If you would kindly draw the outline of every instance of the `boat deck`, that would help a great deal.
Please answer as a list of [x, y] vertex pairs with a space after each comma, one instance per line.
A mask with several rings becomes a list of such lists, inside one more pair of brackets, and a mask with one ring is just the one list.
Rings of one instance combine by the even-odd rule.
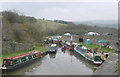
[[88, 50], [82, 49], [78, 46], [75, 48], [82, 53], [85, 54], [87, 51]]

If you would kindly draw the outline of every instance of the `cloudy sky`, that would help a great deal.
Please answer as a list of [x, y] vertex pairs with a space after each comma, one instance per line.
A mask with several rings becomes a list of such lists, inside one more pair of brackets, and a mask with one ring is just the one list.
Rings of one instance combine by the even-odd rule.
[[16, 2], [6, 2], [8, 1], [4, 2], [4, 1], [0, 4], [2, 4], [2, 8], [1, 6], [0, 11], [7, 10], [17, 10], [25, 15], [30, 16], [32, 16], [38, 18], [45, 18], [51, 20], [56, 19], [70, 21], [79, 21], [96, 20], [117, 20], [118, 16], [118, 4], [119, 3], [115, 2], [110, 1], [112, 2], [105, 1], [99, 2], [87, 2], [89, 1], [84, 2], [80, 1], [82, 2], [18, 2], [20, 1]]

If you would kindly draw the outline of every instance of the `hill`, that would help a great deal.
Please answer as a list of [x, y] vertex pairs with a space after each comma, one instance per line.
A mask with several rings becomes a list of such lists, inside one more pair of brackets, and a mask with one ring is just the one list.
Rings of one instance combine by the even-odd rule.
[[27, 43], [34, 44], [39, 43], [40, 45], [42, 41], [44, 36], [48, 35], [52, 35], [55, 34], [54, 31], [55, 30], [59, 28], [59, 27], [63, 27], [67, 25], [65, 24], [57, 23], [53, 21], [45, 20], [37, 19], [33, 17], [31, 17], [20, 15], [18, 13], [10, 11], [3, 11], [2, 13], [3, 33], [3, 41], [12, 41], [20, 43]]
[[63, 28], [69, 25], [65, 24], [59, 23], [53, 21], [47, 20], [45, 20], [37, 19], [37, 23], [36, 23], [38, 31], [41, 27], [43, 31], [44, 31], [45, 35], [56, 35], [57, 33], [55, 32], [61, 28]]
[[117, 28], [118, 28], [118, 24], [117, 20], [94, 20], [92, 21], [83, 21], [81, 22], [77, 21], [73, 23], [78, 24], [85, 24], [91, 26], [104, 27]]

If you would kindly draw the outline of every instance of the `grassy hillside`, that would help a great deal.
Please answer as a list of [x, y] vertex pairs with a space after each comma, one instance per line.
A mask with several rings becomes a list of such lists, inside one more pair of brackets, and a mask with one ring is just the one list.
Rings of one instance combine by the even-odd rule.
[[63, 28], [67, 26], [67, 24], [63, 24], [54, 22], [55, 21], [45, 20], [37, 19], [37, 23], [36, 23], [38, 31], [41, 27], [43, 31], [44, 31], [45, 35], [56, 35], [58, 33], [56, 31], [61, 28]]
[[54, 22], [49, 20], [42, 20], [38, 19], [37, 22], [37, 23], [40, 27], [41, 25], [43, 29], [48, 29], [55, 30], [61, 27], [63, 27], [67, 26], [67, 24], [63, 24]]
[[65, 24], [57, 23], [53, 21], [45, 20], [37, 19], [33, 17], [23, 16], [22, 16], [17, 13], [10, 11], [3, 11], [2, 13], [3, 17], [2, 15], [3, 25], [3, 41], [13, 41], [21, 43], [29, 43], [34, 44], [39, 43], [40, 45], [43, 40], [43, 36], [52, 35], [56, 34], [55, 33], [55, 30], [59, 29], [60, 27], [64, 27], [68, 25]]
[[104, 27], [105, 27], [118, 28], [118, 24], [117, 26], [118, 22], [117, 20], [94, 20], [90, 21], [84, 21], [78, 22], [80, 21], [76, 22], [73, 23], [77, 24], [85, 24], [91, 26]]

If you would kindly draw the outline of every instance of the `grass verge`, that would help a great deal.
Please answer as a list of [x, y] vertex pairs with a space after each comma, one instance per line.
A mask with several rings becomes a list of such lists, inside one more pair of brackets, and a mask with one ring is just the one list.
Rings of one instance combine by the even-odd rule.
[[49, 47], [50, 46], [36, 46], [35, 49], [36, 51], [45, 52], [46, 52]]
[[99, 45], [92, 44], [88, 45], [85, 44], [87, 43], [78, 43], [85, 46], [93, 50], [93, 49], [97, 48], [98, 50], [97, 51], [99, 52], [103, 51], [101, 52], [106, 52], [107, 53], [111, 52], [115, 53], [115, 51], [116, 50], [105, 47], [102, 46], [101, 49]]

